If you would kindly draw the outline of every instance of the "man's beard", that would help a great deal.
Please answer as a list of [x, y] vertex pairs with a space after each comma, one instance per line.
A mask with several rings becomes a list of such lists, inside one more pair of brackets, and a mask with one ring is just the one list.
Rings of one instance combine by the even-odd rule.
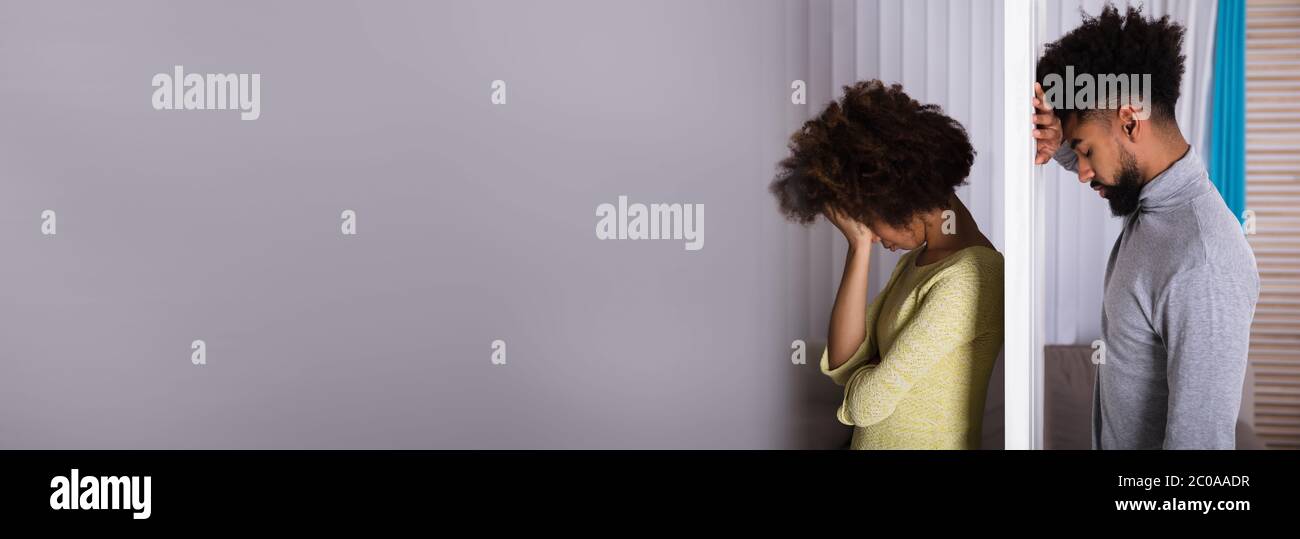
[[1135, 158], [1122, 147], [1119, 148], [1121, 166], [1121, 170], [1116, 179], [1116, 185], [1105, 185], [1094, 179], [1092, 183], [1094, 187], [1098, 185], [1104, 186], [1106, 193], [1106, 198], [1114, 216], [1123, 217], [1133, 213], [1138, 209], [1140, 198], [1140, 193], [1143, 186], [1140, 172], [1137, 167]]

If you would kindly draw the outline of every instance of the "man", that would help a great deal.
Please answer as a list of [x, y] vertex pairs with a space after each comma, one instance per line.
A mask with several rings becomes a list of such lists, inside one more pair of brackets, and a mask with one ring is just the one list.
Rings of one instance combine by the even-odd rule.
[[[1092, 442], [1093, 449], [1235, 448], [1235, 432], [1248, 353], [1250, 328], [1259, 291], [1259, 278], [1253, 253], [1237, 220], [1216, 191], [1196, 150], [1184, 138], [1173, 115], [1183, 71], [1183, 28], [1166, 17], [1155, 20], [1130, 7], [1123, 15], [1109, 4], [1097, 18], [1086, 17], [1082, 25], [1048, 46], [1038, 63], [1034, 121], [1038, 165], [1054, 159], [1107, 200], [1113, 213], [1124, 218], [1124, 227], [1111, 252], [1104, 281], [1102, 336], [1106, 352], [1093, 385]], [[1131, 88], [1089, 108], [1065, 108], [1056, 87], [1068, 75], [1150, 75], [1148, 88]]]

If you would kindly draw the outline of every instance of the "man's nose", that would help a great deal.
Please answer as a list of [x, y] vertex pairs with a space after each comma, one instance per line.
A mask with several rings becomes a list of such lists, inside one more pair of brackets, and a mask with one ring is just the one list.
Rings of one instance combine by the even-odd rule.
[[1079, 160], [1077, 168], [1079, 183], [1090, 183], [1094, 175], [1094, 173], [1090, 166], [1081, 160]]

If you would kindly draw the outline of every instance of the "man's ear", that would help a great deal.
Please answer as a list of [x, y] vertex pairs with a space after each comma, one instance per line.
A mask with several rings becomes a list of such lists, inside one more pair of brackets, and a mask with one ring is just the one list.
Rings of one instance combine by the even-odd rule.
[[1139, 121], [1145, 117], [1140, 106], [1136, 106], [1132, 104], [1127, 104], [1119, 107], [1118, 114], [1118, 118], [1121, 130], [1126, 138], [1131, 142], [1136, 142], [1138, 138], [1142, 133], [1144, 126], [1144, 122]]

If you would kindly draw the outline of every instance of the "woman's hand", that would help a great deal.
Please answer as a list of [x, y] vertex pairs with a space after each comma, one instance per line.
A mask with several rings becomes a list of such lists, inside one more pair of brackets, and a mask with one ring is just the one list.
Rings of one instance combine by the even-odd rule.
[[862, 250], [869, 250], [871, 243], [879, 240], [866, 225], [847, 215], [833, 207], [828, 206], [825, 211], [827, 218], [843, 233], [851, 247]]

